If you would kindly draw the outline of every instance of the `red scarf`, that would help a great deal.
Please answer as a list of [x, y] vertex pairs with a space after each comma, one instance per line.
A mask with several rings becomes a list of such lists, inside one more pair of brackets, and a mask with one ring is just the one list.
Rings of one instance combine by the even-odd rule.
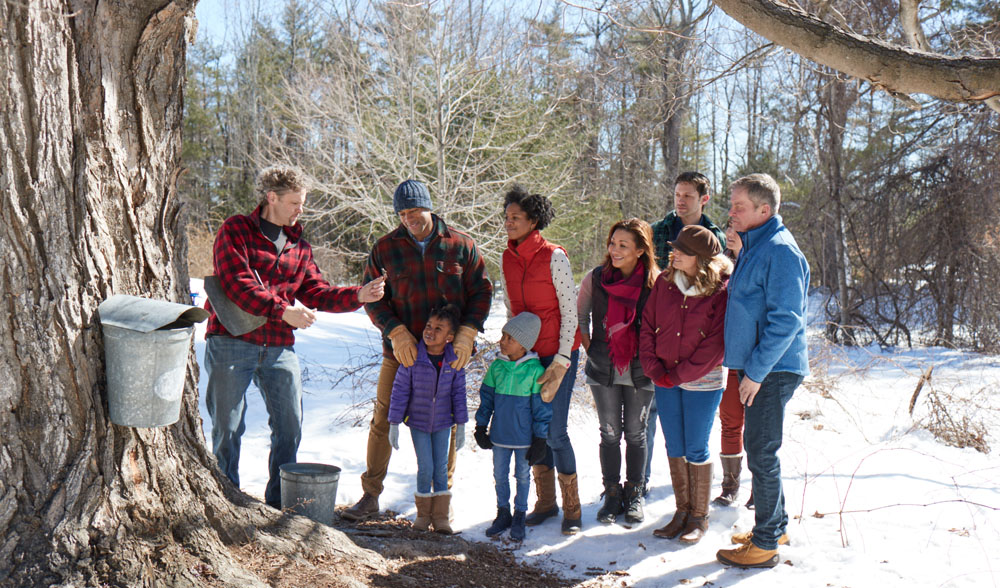
[[621, 271], [615, 268], [605, 271], [602, 277], [602, 285], [609, 295], [608, 306], [605, 318], [605, 330], [609, 344], [610, 357], [619, 374], [625, 374], [636, 354], [638, 345], [638, 334], [632, 326], [636, 318], [636, 308], [646, 278], [646, 268], [640, 260], [629, 278], [623, 278]]

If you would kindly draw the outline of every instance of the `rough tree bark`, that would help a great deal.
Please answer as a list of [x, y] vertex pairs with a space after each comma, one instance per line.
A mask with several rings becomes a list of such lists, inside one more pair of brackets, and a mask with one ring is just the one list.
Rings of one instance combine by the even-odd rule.
[[945, 100], [960, 102], [984, 102], [1000, 95], [1000, 58], [970, 57], [950, 57], [892, 45], [844, 30], [788, 4], [774, 0], [712, 0], [731, 17], [753, 31], [811, 60], [855, 77], [867, 80], [895, 94], [922, 93]]
[[187, 300], [186, 251], [175, 188], [179, 167], [185, 45], [193, 22], [194, 0], [3, 0], [0, 7], [0, 194], [0, 286], [5, 314], [0, 333], [0, 586], [151, 586], [197, 586], [210, 578], [218, 585], [263, 585], [262, 580], [235, 564], [226, 546], [252, 540], [278, 553], [326, 553], [360, 567], [380, 568], [379, 556], [359, 548], [335, 531], [281, 515], [233, 489], [218, 473], [202, 439], [194, 382], [196, 366], [192, 356], [180, 422], [163, 429], [133, 429], [112, 425], [107, 418], [101, 333], [96, 308], [110, 294], [125, 293], [178, 301]]

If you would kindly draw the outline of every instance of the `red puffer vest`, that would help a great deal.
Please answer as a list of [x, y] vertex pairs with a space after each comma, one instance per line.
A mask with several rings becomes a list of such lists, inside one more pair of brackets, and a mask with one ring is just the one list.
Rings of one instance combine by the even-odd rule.
[[[546, 241], [536, 229], [530, 233], [521, 244], [508, 240], [508, 247], [503, 253], [502, 266], [512, 313], [516, 314], [526, 311], [536, 314], [541, 320], [541, 329], [536, 343], [533, 349], [541, 358], [558, 354], [561, 317], [555, 287], [552, 281], [550, 266], [553, 251], [565, 249]], [[573, 351], [578, 348], [581, 340], [578, 328], [574, 336]]]

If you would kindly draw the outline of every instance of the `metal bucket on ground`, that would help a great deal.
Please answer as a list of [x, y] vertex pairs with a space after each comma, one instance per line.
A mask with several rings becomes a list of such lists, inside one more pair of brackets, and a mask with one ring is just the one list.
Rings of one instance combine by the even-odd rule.
[[280, 466], [281, 492], [281, 509], [291, 511], [327, 525], [332, 525], [335, 511], [337, 488], [341, 469], [335, 466], [317, 463], [288, 463]]
[[189, 350], [194, 330], [193, 323], [205, 320], [209, 315], [204, 309], [176, 303], [123, 295], [116, 295], [101, 303], [99, 310], [104, 335], [109, 416], [114, 424], [136, 427], [158, 427], [173, 424], [179, 417]]

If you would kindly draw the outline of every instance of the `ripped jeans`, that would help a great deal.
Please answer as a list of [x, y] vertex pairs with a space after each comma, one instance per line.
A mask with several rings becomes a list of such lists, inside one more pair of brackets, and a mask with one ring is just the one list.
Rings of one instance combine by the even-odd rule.
[[650, 407], [654, 394], [654, 390], [645, 390], [623, 385], [604, 386], [590, 383], [599, 419], [601, 436], [600, 457], [604, 487], [608, 488], [619, 484], [621, 473], [621, 453], [620, 442], [623, 435], [626, 443], [625, 459], [626, 467], [626, 481], [633, 485], [641, 487], [644, 481], [647, 448], [646, 439], [646, 430]]

